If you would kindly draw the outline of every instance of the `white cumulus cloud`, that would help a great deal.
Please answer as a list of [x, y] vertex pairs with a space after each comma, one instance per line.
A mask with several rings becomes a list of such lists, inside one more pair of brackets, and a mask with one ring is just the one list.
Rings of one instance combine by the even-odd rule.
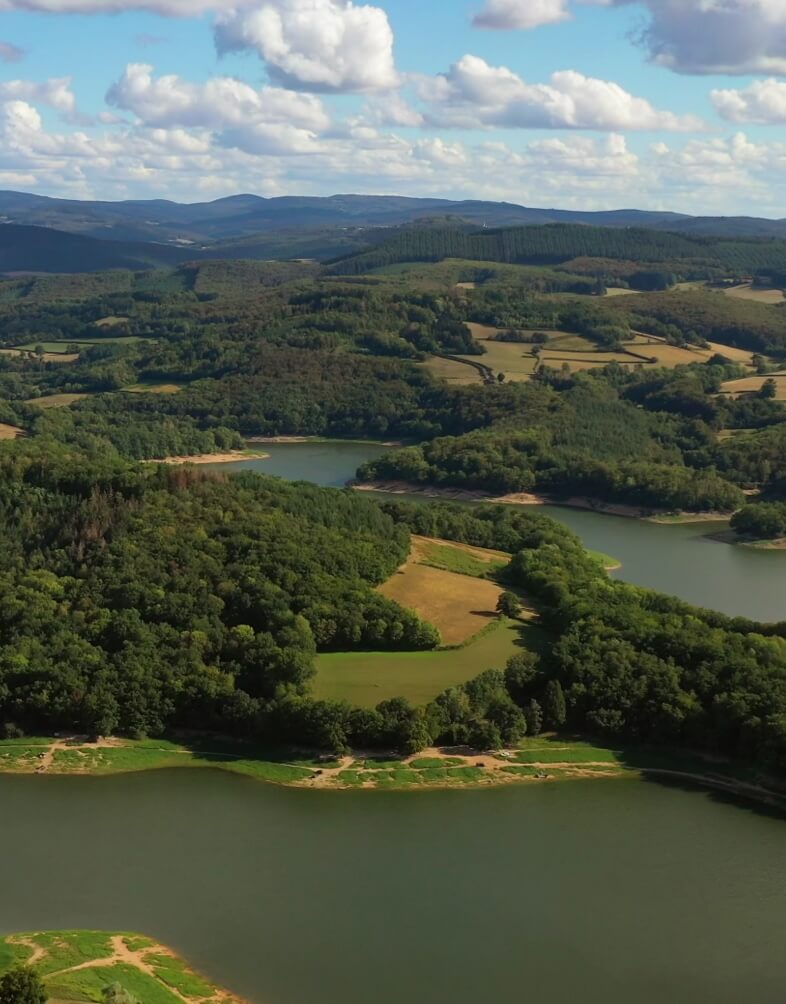
[[571, 16], [579, 4], [609, 7], [637, 6], [643, 9], [648, 18], [637, 37], [653, 62], [681, 73], [708, 74], [786, 73], [786, 2], [782, 0], [487, 0], [486, 7], [475, 19], [476, 26], [504, 30], [527, 29], [563, 20]]
[[566, 20], [570, 17], [567, 0], [487, 0], [486, 7], [472, 20], [475, 27], [499, 30], [527, 30]]
[[712, 90], [711, 95], [712, 101], [720, 115], [728, 121], [739, 123], [751, 123], [769, 125], [786, 124], [786, 81], [769, 78], [765, 80], [755, 82], [745, 89]]
[[53, 108], [69, 119], [74, 120], [78, 119], [78, 113], [75, 95], [71, 89], [72, 77], [52, 78], [42, 82], [36, 82], [18, 79], [0, 82], [0, 101], [13, 100], [43, 104]]
[[596, 129], [606, 131], [629, 130], [654, 130], [689, 131], [703, 128], [703, 123], [692, 116], [681, 116], [657, 109], [646, 99], [633, 95], [614, 82], [591, 78], [572, 70], [554, 73], [547, 84], [530, 84], [506, 67], [493, 67], [480, 57], [467, 54], [445, 73], [432, 78], [420, 78], [418, 90], [427, 105], [426, 123], [437, 127], [476, 128], [480, 127]]
[[365, 92], [392, 88], [398, 83], [393, 54], [394, 36], [385, 11], [378, 7], [356, 4], [348, 0], [268, 0], [249, 9], [231, 11], [220, 18], [216, 28], [216, 42], [220, 52], [255, 50], [265, 62], [270, 76], [276, 82], [295, 89], [329, 92]]

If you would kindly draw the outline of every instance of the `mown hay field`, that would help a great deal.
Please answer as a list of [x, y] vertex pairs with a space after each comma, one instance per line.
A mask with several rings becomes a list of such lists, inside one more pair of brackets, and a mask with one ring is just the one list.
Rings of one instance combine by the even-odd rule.
[[[483, 379], [481, 373], [473, 367], [461, 362], [436, 356], [432, 356], [428, 361], [422, 364], [432, 375], [454, 385], [466, 385], [482, 383]], [[482, 357], [476, 357], [477, 361], [482, 361]]]
[[501, 587], [492, 582], [410, 561], [379, 589], [383, 595], [416, 612], [424, 619], [436, 625], [442, 636], [443, 644], [450, 646], [461, 645], [487, 627], [497, 617], [496, 606], [502, 591]]
[[722, 386], [723, 393], [732, 396], [755, 394], [761, 391], [763, 385], [769, 378], [775, 381], [777, 391], [776, 399], [780, 401], [786, 401], [786, 372], [774, 373], [775, 374], [750, 376], [739, 380], [726, 382]]
[[84, 393], [61, 393], [30, 399], [25, 402], [29, 405], [44, 409], [56, 408], [69, 406], [74, 403], [90, 396]]
[[25, 435], [24, 430], [12, 425], [0, 423], [0, 440], [13, 440]]
[[761, 303], [775, 305], [783, 304], [785, 300], [783, 291], [779, 289], [756, 288], [749, 284], [729, 288], [724, 291], [727, 296], [737, 299], [748, 300]]

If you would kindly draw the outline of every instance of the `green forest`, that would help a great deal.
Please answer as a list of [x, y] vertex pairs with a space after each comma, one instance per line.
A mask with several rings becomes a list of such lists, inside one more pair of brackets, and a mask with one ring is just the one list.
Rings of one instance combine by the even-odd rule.
[[[786, 306], [729, 298], [711, 287], [676, 289], [677, 280], [778, 282], [786, 271], [782, 241], [683, 237], [663, 232], [551, 226], [498, 231], [422, 226], [390, 232], [373, 251], [324, 267], [311, 262], [216, 261], [0, 280], [0, 489], [0, 518], [5, 544], [0, 557], [0, 728], [7, 736], [75, 732], [159, 737], [178, 730], [224, 733], [269, 748], [285, 745], [337, 751], [355, 747], [417, 751], [437, 742], [491, 748], [551, 728], [719, 752], [777, 772], [786, 768], [786, 628], [734, 620], [610, 580], [569, 530], [544, 516], [503, 507], [412, 506], [245, 473], [233, 476], [142, 462], [239, 449], [252, 436], [310, 436], [394, 440], [402, 445], [358, 471], [360, 481], [401, 480], [417, 486], [583, 498], [655, 512], [723, 513], [742, 540], [786, 537], [786, 411], [771, 387], [732, 395], [728, 383], [778, 372], [786, 356]], [[396, 698], [370, 710], [311, 696], [317, 653], [430, 651], [440, 645], [439, 631], [375, 590], [408, 558], [412, 533], [501, 550], [514, 556], [503, 573], [505, 586], [530, 596], [548, 643], [540, 654], [525, 652], [421, 708]], [[488, 345], [473, 338], [471, 323], [497, 327], [509, 347], [545, 345], [552, 332], [580, 340], [582, 354], [598, 352], [604, 364], [583, 370], [542, 361], [519, 383], [483, 364]], [[702, 349], [695, 362], [668, 366], [640, 357], [607, 361], [634, 337]], [[461, 383], [442, 379], [432, 364], [447, 360], [479, 364]], [[611, 279], [637, 291], [629, 296], [603, 296]], [[441, 263], [435, 271], [392, 268], [399, 262]], [[747, 364], [733, 352], [756, 353]]]

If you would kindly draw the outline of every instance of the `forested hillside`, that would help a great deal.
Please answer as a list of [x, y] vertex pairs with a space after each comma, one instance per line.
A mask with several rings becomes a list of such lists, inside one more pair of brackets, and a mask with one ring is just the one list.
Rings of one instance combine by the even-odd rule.
[[655, 263], [668, 270], [679, 272], [688, 270], [697, 278], [730, 271], [743, 275], [770, 269], [786, 271], [786, 242], [781, 240], [693, 237], [638, 228], [607, 228], [564, 224], [557, 225], [475, 230], [458, 227], [414, 227], [405, 229], [380, 246], [337, 262], [332, 267], [337, 274], [358, 275], [386, 265], [407, 261], [439, 261], [449, 257], [537, 265], [557, 265], [581, 257]]
[[155, 735], [175, 726], [262, 735], [274, 740], [297, 739], [300, 710], [316, 650], [367, 648], [432, 648], [440, 641], [434, 629], [371, 589], [393, 573], [409, 551], [409, 536], [371, 503], [355, 496], [251, 476], [227, 480], [182, 470], [140, 468], [119, 462], [91, 462], [76, 452], [28, 445], [0, 457], [0, 520], [4, 543], [0, 566], [0, 722], [30, 730], [74, 730], [100, 734]]

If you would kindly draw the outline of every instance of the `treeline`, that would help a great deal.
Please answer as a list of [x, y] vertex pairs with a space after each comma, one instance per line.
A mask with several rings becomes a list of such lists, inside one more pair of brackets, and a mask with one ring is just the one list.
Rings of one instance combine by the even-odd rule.
[[374, 590], [406, 559], [410, 535], [370, 502], [355, 496], [249, 475], [226, 480], [182, 469], [140, 468], [109, 458], [96, 462], [75, 451], [30, 443], [0, 453], [0, 516], [4, 545], [0, 559], [0, 721], [7, 731], [73, 731], [97, 734], [158, 735], [171, 728], [217, 729], [233, 734], [301, 741], [297, 726], [285, 736], [284, 723], [293, 705], [306, 695], [316, 651], [367, 649], [430, 649], [439, 643], [438, 631]]
[[550, 388], [531, 386], [529, 405], [521, 415], [460, 437], [440, 438], [387, 454], [361, 468], [357, 475], [364, 481], [399, 479], [418, 484], [488, 490], [500, 493], [537, 491], [564, 497], [576, 495], [641, 507], [732, 512], [746, 501], [741, 491], [710, 468], [698, 470], [685, 462], [699, 460], [713, 438], [710, 430], [697, 423], [644, 411], [621, 399], [617, 391], [602, 379], [582, 378], [560, 393]]
[[335, 274], [356, 275], [399, 262], [440, 261], [446, 258], [457, 258], [538, 265], [558, 265], [575, 258], [618, 259], [663, 264], [693, 259], [708, 277], [720, 270], [742, 274], [751, 274], [768, 269], [783, 270], [786, 265], [786, 241], [765, 239], [733, 239], [693, 237], [639, 228], [609, 228], [564, 224], [477, 230], [456, 227], [406, 228], [378, 247], [358, 253], [332, 264], [331, 269]]
[[747, 506], [734, 515], [731, 522], [732, 529], [741, 535], [752, 539], [767, 540], [786, 538], [786, 502], [757, 502]]

